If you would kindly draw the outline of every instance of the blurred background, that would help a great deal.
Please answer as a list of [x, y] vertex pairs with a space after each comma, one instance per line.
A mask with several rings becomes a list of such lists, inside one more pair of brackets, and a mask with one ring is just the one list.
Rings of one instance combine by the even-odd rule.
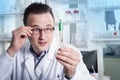
[[36, 2], [40, 2], [48, 4], [52, 7], [55, 17], [56, 37], [58, 37], [58, 25], [60, 18], [62, 21], [64, 29], [63, 28], [64, 37], [63, 35], [64, 42], [69, 43], [73, 45], [78, 48], [83, 55], [83, 58], [86, 65], [90, 72], [90, 73], [94, 73], [92, 66], [94, 67], [96, 73], [98, 73], [98, 80], [120, 80], [120, 75], [119, 77], [120, 71], [120, 22], [120, 0], [0, 0], [0, 54], [1, 54], [6, 50], [10, 43], [12, 34], [11, 35], [12, 30], [22, 25], [23, 25], [23, 13], [25, 8], [31, 3]]

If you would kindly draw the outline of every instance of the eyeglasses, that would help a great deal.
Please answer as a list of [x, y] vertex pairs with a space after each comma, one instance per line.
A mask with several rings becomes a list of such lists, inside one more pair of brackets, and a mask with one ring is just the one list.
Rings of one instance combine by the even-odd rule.
[[56, 29], [53, 27], [52, 28], [48, 28], [42, 29], [38, 28], [34, 28], [31, 30], [33, 35], [37, 35], [41, 33], [40, 32], [44, 31], [45, 34], [49, 34]]

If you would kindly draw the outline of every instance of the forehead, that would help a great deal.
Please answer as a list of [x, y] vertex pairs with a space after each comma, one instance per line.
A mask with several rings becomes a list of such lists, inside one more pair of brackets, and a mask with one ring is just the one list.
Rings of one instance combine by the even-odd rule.
[[27, 25], [31, 25], [29, 26], [35, 25], [44, 26], [48, 25], [52, 25], [53, 27], [54, 23], [54, 20], [51, 14], [49, 13], [36, 14], [30, 13], [32, 14], [29, 14], [27, 21]]

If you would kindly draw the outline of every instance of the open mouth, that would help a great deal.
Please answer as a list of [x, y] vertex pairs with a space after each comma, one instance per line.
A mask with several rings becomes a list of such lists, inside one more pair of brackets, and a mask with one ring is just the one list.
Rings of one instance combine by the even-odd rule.
[[40, 46], [45, 46], [47, 43], [48, 42], [38, 42]]

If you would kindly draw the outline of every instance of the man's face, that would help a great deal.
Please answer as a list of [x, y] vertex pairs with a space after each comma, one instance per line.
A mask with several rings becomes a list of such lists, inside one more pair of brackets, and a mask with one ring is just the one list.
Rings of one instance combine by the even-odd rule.
[[[27, 25], [31, 26], [33, 28], [33, 32], [34, 31], [29, 39], [30, 42], [36, 53], [37, 52], [38, 53], [44, 50], [48, 49], [52, 41], [54, 33], [54, 30], [52, 30], [53, 28], [54, 26], [54, 21], [50, 13], [45, 13], [41, 14], [30, 14], [28, 17], [27, 21]], [[51, 31], [48, 33], [46, 32], [48, 31], [43, 30], [43, 29], [47, 29], [45, 30], [50, 29], [51, 29]], [[35, 32], [37, 31], [40, 33], [34, 34], [34, 32]], [[38, 29], [42, 29], [42, 30], [38, 31]]]

